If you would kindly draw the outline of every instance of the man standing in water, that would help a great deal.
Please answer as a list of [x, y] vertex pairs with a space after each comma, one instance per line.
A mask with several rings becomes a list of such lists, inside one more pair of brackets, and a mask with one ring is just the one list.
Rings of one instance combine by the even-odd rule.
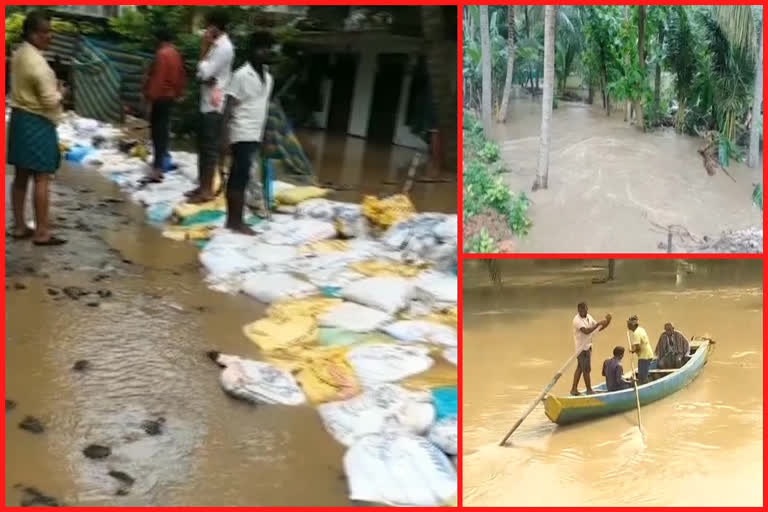
[[647, 333], [644, 328], [640, 327], [637, 315], [634, 315], [627, 320], [627, 327], [632, 334], [631, 339], [632, 353], [637, 354], [638, 362], [638, 380], [640, 385], [647, 382], [651, 362], [654, 356]]
[[592, 316], [588, 314], [588, 308], [586, 302], [582, 302], [577, 305], [577, 314], [574, 318], [572, 324], [573, 324], [575, 349], [577, 354], [577, 367], [575, 373], [571, 391], [571, 395], [575, 396], [579, 396], [578, 385], [582, 374], [583, 374], [587, 394], [595, 394], [591, 387], [591, 379], [590, 377], [591, 369], [592, 338], [596, 330], [604, 330], [610, 323], [612, 318], [610, 314], [606, 315], [604, 320], [596, 322]]
[[201, 60], [198, 66], [197, 77], [201, 81], [200, 98], [201, 121], [199, 129], [198, 175], [199, 187], [186, 193], [190, 203], [202, 203], [214, 199], [213, 185], [216, 167], [220, 154], [220, 147], [224, 101], [224, 92], [229, 84], [234, 56], [234, 47], [226, 32], [229, 20], [226, 12], [220, 9], [214, 9], [207, 16], [207, 29], [203, 37], [203, 44], [201, 50]]
[[263, 137], [268, 113], [270, 96], [273, 88], [273, 79], [266, 66], [269, 51], [274, 42], [270, 32], [256, 32], [250, 37], [246, 62], [236, 70], [226, 92], [224, 113], [222, 147], [231, 144], [232, 161], [226, 191], [227, 213], [226, 228], [242, 234], [253, 235], [254, 231], [244, 223], [245, 193], [249, 178], [253, 157], [257, 154]]
[[[10, 236], [15, 239], [32, 239], [35, 245], [46, 246], [62, 245], [67, 241], [51, 234], [49, 219], [49, 185], [60, 164], [60, 153], [56, 126], [62, 113], [63, 91], [60, 87], [54, 72], [41, 53], [48, 49], [52, 38], [50, 18], [41, 12], [35, 11], [27, 15], [23, 23], [23, 35], [24, 41], [14, 54], [12, 60], [13, 73], [11, 77], [11, 99], [12, 111], [9, 126], [8, 150], [7, 163], [16, 167], [12, 190], [13, 215], [15, 224]], [[35, 229], [28, 227], [24, 219], [26, 194], [30, 177], [34, 182]]]

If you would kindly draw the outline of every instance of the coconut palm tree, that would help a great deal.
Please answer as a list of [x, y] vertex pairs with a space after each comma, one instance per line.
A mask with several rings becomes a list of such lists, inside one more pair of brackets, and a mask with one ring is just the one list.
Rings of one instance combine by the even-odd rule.
[[485, 134], [488, 138], [491, 133], [491, 121], [492, 117], [491, 106], [492, 102], [491, 61], [490, 34], [490, 30], [488, 10], [488, 6], [480, 5], [480, 24], [482, 67], [482, 118]]
[[533, 186], [533, 190], [548, 189], [548, 171], [551, 136], [551, 128], [554, 82], [554, 63], [556, 6], [548, 4], [545, 8], [544, 69], [544, 85], [542, 103], [542, 117], [537, 171], [536, 180]]
[[498, 113], [497, 122], [505, 123], [508, 113], [508, 104], [512, 86], [512, 81], [514, 68], [515, 50], [517, 36], [515, 24], [515, 6], [510, 4], [507, 8], [508, 12], [508, 33], [507, 64], [506, 75], [503, 95], [500, 109]]

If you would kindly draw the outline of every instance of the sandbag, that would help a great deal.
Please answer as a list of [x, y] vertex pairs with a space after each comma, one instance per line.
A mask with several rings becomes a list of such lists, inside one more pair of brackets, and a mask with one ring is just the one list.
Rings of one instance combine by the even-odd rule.
[[458, 434], [457, 419], [456, 417], [442, 419], [434, 424], [429, 431], [427, 438], [445, 453], [449, 455], [457, 455], [457, 442]]
[[442, 353], [443, 358], [454, 365], [457, 365], [457, 358], [458, 356], [456, 347], [452, 347], [444, 350]]
[[457, 416], [457, 388], [454, 386], [436, 388], [431, 390], [438, 420]]
[[398, 194], [386, 198], [380, 199], [373, 196], [364, 196], [362, 203], [362, 211], [364, 216], [372, 223], [383, 228], [387, 228], [412, 216], [416, 211], [413, 205], [406, 195]]
[[309, 317], [315, 319], [343, 302], [339, 299], [320, 297], [308, 297], [306, 298], [277, 302], [271, 305], [267, 310], [267, 314], [269, 317], [289, 320], [295, 317]]
[[218, 196], [212, 200], [204, 203], [194, 204], [186, 202], [179, 203], [174, 209], [174, 214], [181, 219], [187, 218], [205, 211], [226, 211], [226, 202], [224, 196]]
[[318, 343], [325, 346], [347, 346], [360, 343], [396, 343], [395, 339], [389, 336], [379, 332], [369, 332], [365, 333], [352, 331], [341, 328], [320, 327], [318, 331]]
[[248, 324], [243, 327], [244, 334], [264, 351], [271, 351], [296, 345], [307, 344], [315, 341], [317, 337], [317, 326], [315, 320], [308, 316], [294, 316], [289, 318], [281, 318], [267, 317]]
[[371, 434], [357, 441], [344, 455], [344, 467], [348, 482], [350, 499], [399, 506], [440, 506], [457, 494], [457, 481], [455, 468], [445, 454], [423, 437], [403, 434]]
[[176, 241], [197, 240], [209, 240], [215, 228], [210, 226], [181, 226], [175, 225], [173, 226], [169, 226], [162, 231], [162, 236]]
[[198, 255], [199, 260], [212, 278], [221, 278], [232, 275], [261, 270], [265, 266], [260, 262], [247, 257], [246, 255], [234, 248], [217, 247], [210, 244]]
[[318, 317], [318, 323], [320, 327], [342, 328], [349, 331], [358, 332], [369, 332], [377, 330], [387, 322], [391, 320], [391, 316], [381, 311], [357, 304], [348, 302], [344, 302], [335, 306], [322, 315]]
[[[419, 391], [432, 392], [432, 390], [440, 388], [455, 388], [457, 384], [457, 369], [453, 366], [446, 364], [437, 364], [427, 371], [407, 378], [400, 381], [400, 385], [408, 389]], [[430, 354], [434, 357], [434, 353]]]
[[405, 378], [428, 370], [434, 363], [427, 348], [418, 346], [406, 346], [383, 344], [368, 344], [351, 348], [348, 353], [347, 358], [363, 385], [369, 387], [382, 383], [395, 382]]
[[415, 285], [414, 298], [430, 302], [438, 306], [446, 307], [457, 303], [458, 289], [458, 285], [456, 276], [440, 272], [428, 271], [420, 274], [415, 281]]
[[449, 326], [443, 324], [414, 320], [402, 320], [387, 325], [382, 330], [386, 333], [402, 342], [413, 343], [422, 342], [450, 346], [457, 346], [457, 334], [455, 329]]
[[413, 277], [418, 275], [425, 270], [422, 268], [388, 261], [376, 260], [368, 260], [353, 263], [349, 265], [350, 269], [370, 277]]
[[367, 306], [378, 309], [392, 315], [405, 308], [414, 286], [410, 280], [398, 277], [372, 277], [356, 281], [343, 289], [342, 296], [346, 299]]
[[299, 246], [318, 241], [334, 238], [336, 234], [335, 228], [329, 223], [312, 219], [295, 219], [289, 222], [270, 223], [269, 228], [261, 239], [264, 243], [275, 245], [282, 245]]
[[288, 274], [283, 273], [261, 272], [248, 273], [241, 286], [241, 291], [263, 303], [270, 304], [278, 300], [285, 300], [291, 298], [301, 298], [317, 293], [317, 288], [313, 285], [305, 281], [300, 280]]
[[349, 243], [345, 240], [332, 239], [330, 240], [323, 240], [307, 244], [299, 248], [299, 254], [305, 255], [345, 252], [350, 248]]
[[245, 359], [234, 356], [219, 354], [216, 362], [226, 367], [220, 374], [220, 382], [225, 391], [233, 396], [255, 403], [294, 405], [300, 405], [306, 402], [304, 394], [290, 373], [267, 363]]
[[348, 399], [360, 393], [360, 384], [353, 370], [346, 359], [346, 354], [344, 350], [322, 349], [308, 349], [304, 347], [290, 347], [285, 351], [278, 353], [275, 358], [271, 358], [270, 362], [291, 372], [300, 385], [310, 402], [314, 404], [322, 404], [328, 402]]
[[312, 186], [297, 186], [290, 188], [282, 188], [278, 190], [275, 190], [275, 199], [278, 203], [286, 205], [296, 205], [310, 199], [323, 197], [328, 194], [329, 190]]
[[368, 227], [360, 205], [322, 199], [312, 199], [302, 203], [297, 206], [296, 213], [297, 217], [312, 218], [332, 222], [337, 231], [337, 235], [343, 238], [364, 238], [368, 236]]
[[348, 400], [328, 403], [318, 407], [318, 411], [328, 432], [340, 443], [348, 447], [366, 435], [387, 432], [398, 432], [418, 434], [425, 434], [435, 420], [435, 413], [430, 394], [410, 391], [394, 384], [382, 384]]

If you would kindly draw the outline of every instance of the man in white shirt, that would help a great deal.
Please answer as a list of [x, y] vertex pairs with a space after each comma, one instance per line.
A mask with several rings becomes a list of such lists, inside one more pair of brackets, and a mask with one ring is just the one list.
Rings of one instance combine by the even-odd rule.
[[229, 84], [234, 56], [234, 48], [226, 32], [229, 20], [226, 11], [219, 9], [213, 9], [206, 18], [207, 28], [203, 38], [203, 45], [201, 51], [201, 59], [198, 65], [197, 76], [201, 83], [200, 94], [200, 104], [201, 118], [199, 130], [198, 178], [199, 184], [197, 188], [186, 193], [190, 203], [202, 203], [214, 199], [213, 182], [219, 156], [224, 103], [224, 92]]
[[606, 315], [604, 320], [596, 322], [592, 316], [588, 314], [588, 308], [586, 302], [582, 302], [577, 305], [577, 314], [573, 320], [573, 335], [578, 364], [575, 373], [571, 391], [571, 395], [576, 396], [580, 395], [577, 388], [582, 374], [583, 374], [587, 395], [595, 394], [591, 387], [591, 380], [590, 376], [591, 368], [592, 339], [596, 330], [604, 330], [610, 323], [612, 318], [610, 314]]
[[254, 231], [244, 222], [243, 215], [245, 203], [245, 193], [249, 178], [253, 157], [258, 151], [262, 140], [267, 119], [270, 98], [273, 87], [273, 79], [267, 68], [270, 50], [275, 41], [269, 32], [259, 31], [252, 34], [249, 40], [246, 62], [235, 72], [225, 94], [225, 101], [222, 146], [231, 145], [232, 161], [226, 190], [227, 212], [226, 228], [242, 234], [253, 235]]

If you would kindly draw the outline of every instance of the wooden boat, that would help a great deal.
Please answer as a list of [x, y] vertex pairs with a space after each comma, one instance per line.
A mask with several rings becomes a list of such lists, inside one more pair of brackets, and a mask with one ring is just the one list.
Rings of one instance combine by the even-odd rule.
[[[635, 409], [637, 407], [634, 387], [618, 391], [607, 392], [605, 382], [593, 388], [596, 393], [591, 395], [557, 397], [549, 394], [545, 399], [545, 413], [550, 420], [559, 425], [565, 425]], [[680, 369], [657, 369], [657, 359], [652, 361], [649, 376], [650, 381], [638, 387], [639, 398], [641, 405], [646, 405], [669, 395], [685, 387], [699, 375], [714, 347], [714, 340], [695, 336], [690, 343], [690, 353]], [[629, 378], [630, 371], [624, 377]]]

